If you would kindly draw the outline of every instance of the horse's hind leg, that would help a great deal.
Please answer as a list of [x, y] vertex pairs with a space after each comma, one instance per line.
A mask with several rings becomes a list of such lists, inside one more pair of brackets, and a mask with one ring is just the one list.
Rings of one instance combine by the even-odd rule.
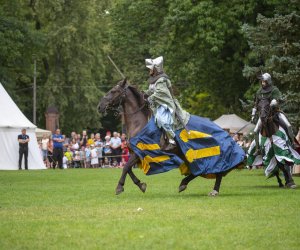
[[143, 193], [145, 193], [147, 186], [147, 184], [146, 183], [142, 183], [135, 175], [132, 170], [132, 166], [128, 171], [128, 173], [134, 183], [135, 184], [136, 184]]
[[276, 177], [280, 188], [284, 187], [284, 186], [280, 177], [279, 178], [279, 173], [278, 171], [275, 175]]
[[284, 175], [285, 179], [286, 183], [285, 181], [285, 186], [289, 188], [292, 188], [293, 189], [297, 187], [292, 177], [291, 168], [290, 166], [286, 164], [286, 165], [281, 164], [283, 163], [278, 163], [279, 165], [279, 167], [282, 171]]
[[192, 180], [197, 177], [198, 176], [196, 176], [192, 174], [189, 175], [182, 179], [182, 180], [179, 186], [179, 192], [180, 192], [184, 191], [187, 187], [188, 183]]
[[218, 195], [219, 194], [220, 184], [221, 186], [222, 176], [223, 178], [222, 174], [218, 173], [220, 174], [216, 174], [216, 178], [214, 188], [208, 195], [214, 197]]
[[279, 163], [279, 167], [283, 172], [285, 179], [286, 183], [285, 184], [286, 187], [293, 189], [297, 187], [293, 180], [291, 170], [291, 166], [287, 164], [283, 165], [282, 163]]
[[123, 169], [122, 174], [119, 180], [118, 184], [116, 188], [116, 196], [124, 191], [124, 186], [126, 178], [127, 173], [130, 172], [131, 169], [133, 165], [137, 163], [138, 159], [138, 157], [134, 154], [132, 154], [129, 159], [127, 163], [125, 165]]

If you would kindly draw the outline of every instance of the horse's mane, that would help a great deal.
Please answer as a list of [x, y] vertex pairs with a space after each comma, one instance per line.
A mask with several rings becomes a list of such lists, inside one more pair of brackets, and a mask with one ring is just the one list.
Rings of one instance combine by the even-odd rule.
[[145, 101], [142, 92], [141, 94], [141, 90], [140, 92], [137, 87], [130, 85], [128, 85], [128, 87], [136, 98], [138, 102], [139, 107], [142, 107], [140, 106], [144, 105], [146, 106], [141, 110], [147, 115], [147, 117], [151, 116], [151, 112], [150, 109], [149, 109], [147, 104], [145, 105]]

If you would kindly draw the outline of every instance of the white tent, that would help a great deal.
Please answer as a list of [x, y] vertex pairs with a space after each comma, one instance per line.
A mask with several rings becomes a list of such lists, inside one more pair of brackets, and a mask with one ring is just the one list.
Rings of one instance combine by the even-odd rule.
[[48, 138], [49, 137], [52, 135], [52, 132], [49, 130], [42, 129], [40, 128], [36, 128], [36, 131], [35, 129], [36, 136], [38, 140], [42, 139], [45, 134]]
[[[20, 110], [8, 94], [4, 88], [0, 82], [0, 85], [0, 150], [0, 170], [18, 170], [19, 144], [17, 138], [20, 133], [21, 135], [21, 129], [25, 127], [30, 138], [29, 146], [28, 161], [28, 169], [46, 169], [43, 163], [42, 156], [39, 149], [37, 141], [35, 132], [36, 126], [29, 121]], [[23, 161], [22, 167], [24, 170], [24, 156]]]
[[231, 132], [229, 133], [235, 133], [238, 131], [244, 135], [249, 133], [253, 130], [255, 126], [245, 120], [234, 114], [229, 114], [227, 115], [223, 115], [214, 121], [217, 125], [218, 125], [223, 129], [227, 129]]

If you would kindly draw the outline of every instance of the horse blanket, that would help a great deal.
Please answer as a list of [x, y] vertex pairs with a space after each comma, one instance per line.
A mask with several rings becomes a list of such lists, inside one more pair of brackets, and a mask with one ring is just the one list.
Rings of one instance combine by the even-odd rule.
[[184, 128], [175, 131], [175, 140], [180, 151], [179, 155], [162, 151], [160, 144], [160, 140], [162, 132], [156, 125], [153, 116], [149, 121], [147, 125], [134, 137], [129, 140], [132, 149], [141, 160], [140, 166], [146, 175], [156, 174], [168, 171], [175, 168], [179, 168], [182, 174], [186, 175], [191, 173], [194, 175], [200, 175], [207, 178], [212, 177], [216, 174], [226, 172], [241, 164], [245, 158], [245, 154], [243, 150], [237, 143], [233, 141], [229, 134], [214, 123], [208, 119], [192, 115], [187, 124], [188, 131]]
[[247, 153], [247, 166], [263, 165], [265, 169], [265, 174], [268, 178], [273, 176], [279, 170], [278, 162], [283, 164], [287, 163], [291, 163], [300, 164], [300, 156], [292, 147], [292, 145], [285, 131], [281, 126], [279, 129], [271, 138], [265, 137], [261, 135], [259, 137], [259, 143], [261, 147], [262, 152], [262, 156], [260, 155], [255, 156], [253, 155], [255, 151], [256, 147], [255, 141], [252, 141]]

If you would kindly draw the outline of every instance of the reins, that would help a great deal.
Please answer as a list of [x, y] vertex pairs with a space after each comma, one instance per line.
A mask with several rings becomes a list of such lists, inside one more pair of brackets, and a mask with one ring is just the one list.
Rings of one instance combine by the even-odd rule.
[[115, 108], [110, 107], [111, 110], [115, 111], [114, 115], [116, 116], [121, 115], [133, 115], [144, 109], [146, 106], [147, 103], [144, 99], [144, 102], [142, 106], [136, 110], [132, 112], [124, 112], [122, 106], [122, 105], [124, 102], [126, 95], [127, 90], [129, 86], [129, 85], [123, 88], [119, 85], [117, 86], [122, 89], [122, 94], [121, 94], [119, 102], [117, 107]]

